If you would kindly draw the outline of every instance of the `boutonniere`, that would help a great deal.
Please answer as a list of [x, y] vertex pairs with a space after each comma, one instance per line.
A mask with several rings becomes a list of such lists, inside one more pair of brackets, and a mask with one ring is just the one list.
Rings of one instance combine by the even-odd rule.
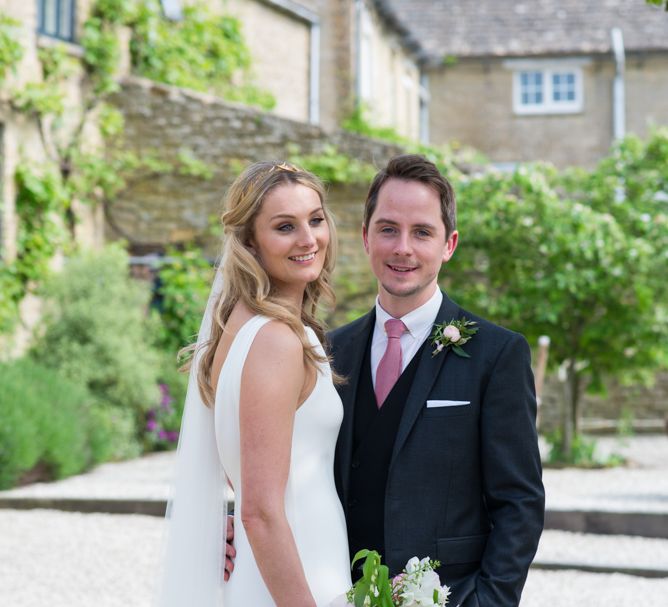
[[435, 348], [432, 353], [432, 357], [437, 355], [447, 347], [451, 347], [453, 352], [461, 357], [470, 358], [470, 355], [465, 352], [461, 347], [471, 339], [474, 334], [478, 332], [479, 328], [473, 326], [478, 323], [464, 318], [460, 320], [452, 320], [447, 323], [436, 324], [430, 338], [430, 342]]

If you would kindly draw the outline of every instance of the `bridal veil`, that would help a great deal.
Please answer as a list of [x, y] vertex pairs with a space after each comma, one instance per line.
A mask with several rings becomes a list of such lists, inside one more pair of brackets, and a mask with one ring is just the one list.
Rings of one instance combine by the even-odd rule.
[[202, 346], [210, 337], [215, 304], [223, 288], [222, 261], [217, 269], [200, 329], [190, 371], [188, 386], [177, 451], [173, 488], [167, 507], [167, 529], [165, 543], [162, 576], [157, 599], [156, 607], [221, 607], [224, 570], [226, 521], [227, 507], [226, 501], [227, 483], [220, 462], [215, 438], [214, 408], [205, 406], [199, 391], [197, 379], [198, 367], [202, 357]]

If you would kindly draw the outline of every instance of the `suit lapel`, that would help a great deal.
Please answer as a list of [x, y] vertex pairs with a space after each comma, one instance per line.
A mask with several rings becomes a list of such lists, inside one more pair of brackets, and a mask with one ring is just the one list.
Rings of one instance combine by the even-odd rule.
[[336, 353], [337, 370], [347, 378], [347, 382], [338, 388], [343, 403], [344, 413], [337, 444], [337, 458], [344, 501], [348, 491], [349, 475], [352, 456], [354, 413], [356, 396], [367, 343], [375, 322], [375, 308], [362, 318], [357, 331], [349, 337], [349, 342]]
[[[394, 444], [390, 465], [391, 469], [422, 409], [429, 393], [447, 357], [450, 353], [450, 348], [432, 357], [433, 348], [428, 342], [422, 350], [418, 367], [407, 399]], [[451, 301], [444, 292], [443, 300], [434, 324], [437, 324], [459, 318], [461, 311], [458, 305]]]

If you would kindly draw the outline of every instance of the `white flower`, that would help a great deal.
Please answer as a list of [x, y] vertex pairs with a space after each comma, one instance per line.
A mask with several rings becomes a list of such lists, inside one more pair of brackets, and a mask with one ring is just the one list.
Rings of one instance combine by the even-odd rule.
[[424, 572], [421, 576], [416, 576], [418, 580], [411, 576], [405, 581], [404, 588], [401, 597], [403, 599], [402, 606], [407, 607], [428, 607], [436, 605], [433, 601], [434, 594], [434, 590], [441, 588], [438, 575], [432, 570]]
[[407, 563], [405, 569], [405, 570], [408, 574], [412, 574], [413, 573], [418, 569], [420, 561], [417, 557], [412, 557]]
[[448, 586], [445, 585], [438, 589], [438, 597], [439, 603], [440, 605], [444, 605], [446, 604], [450, 594], [450, 590]]
[[455, 343], [461, 339], [461, 335], [459, 329], [451, 325], [447, 325], [443, 330], [443, 336], [451, 341]]
[[437, 352], [441, 352], [444, 348], [445, 347], [443, 343], [439, 341], [436, 347]]

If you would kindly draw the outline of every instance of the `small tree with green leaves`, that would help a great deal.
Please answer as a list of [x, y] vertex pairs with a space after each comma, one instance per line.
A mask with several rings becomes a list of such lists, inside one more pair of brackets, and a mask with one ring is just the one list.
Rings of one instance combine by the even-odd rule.
[[461, 245], [454, 259], [445, 268], [444, 275], [456, 299], [498, 322], [525, 334], [532, 343], [543, 333], [552, 337], [550, 355], [552, 366], [562, 369], [567, 413], [564, 418], [562, 450], [565, 456], [570, 453], [573, 436], [579, 432], [581, 395], [584, 387], [602, 389], [604, 376], [612, 375], [626, 379], [648, 379], [654, 370], [667, 364], [668, 325], [665, 272], [667, 256], [668, 133], [660, 130], [647, 142], [627, 138], [594, 172], [574, 171], [561, 175], [548, 166], [522, 166], [513, 175], [492, 172], [459, 181]]

